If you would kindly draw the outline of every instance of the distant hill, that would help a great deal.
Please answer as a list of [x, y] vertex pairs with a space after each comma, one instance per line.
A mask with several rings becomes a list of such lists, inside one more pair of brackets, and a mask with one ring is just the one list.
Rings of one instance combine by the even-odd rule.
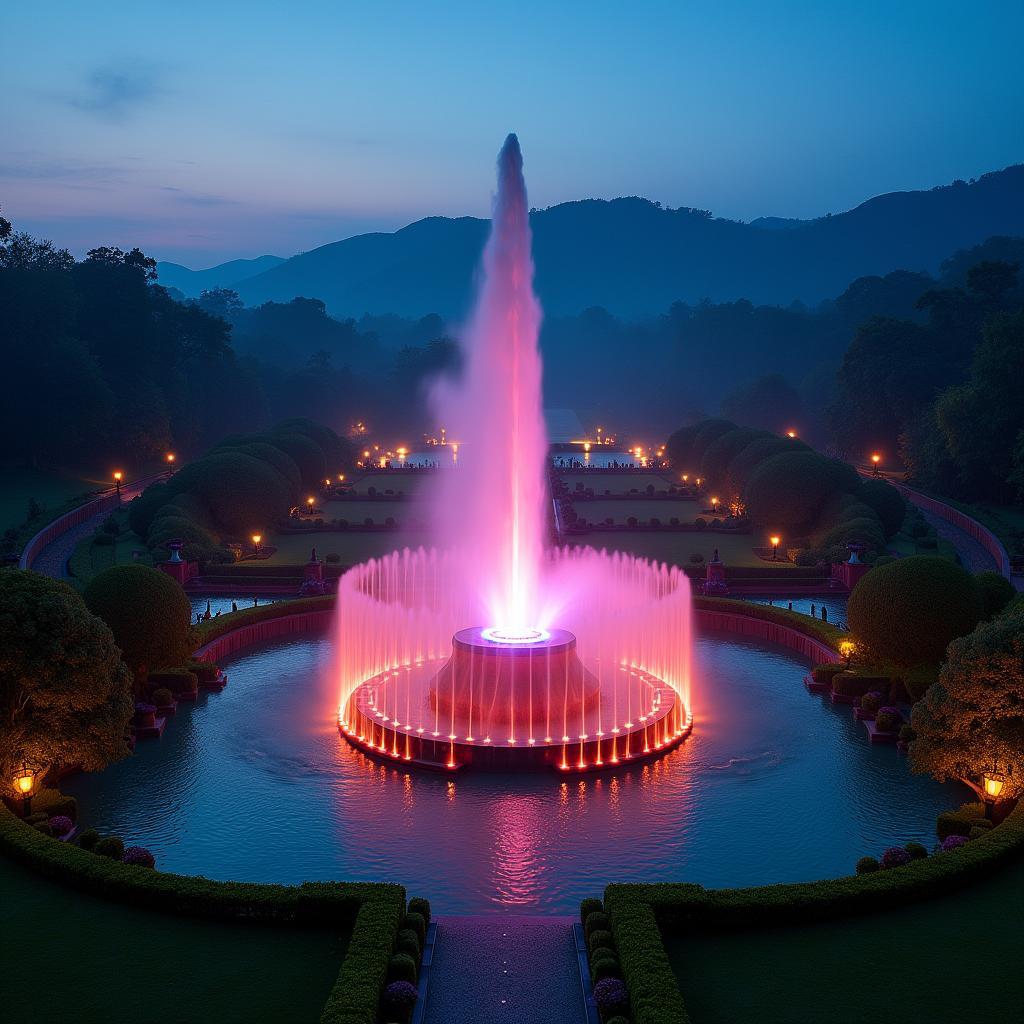
[[[756, 304], [786, 305], [797, 299], [812, 306], [843, 291], [850, 281], [868, 275], [884, 275], [896, 269], [934, 273], [949, 253], [976, 245], [993, 235], [1024, 235], [1024, 164], [927, 191], [889, 193], [869, 200], [847, 212], [806, 221], [764, 217], [750, 224], [711, 217], [705, 210], [669, 209], [639, 197], [571, 202], [531, 213], [538, 291], [547, 315], [572, 314], [597, 305], [625, 318], [660, 314], [678, 299], [693, 304], [705, 298], [718, 302], [747, 298]], [[306, 252], [234, 284], [246, 304], [289, 300], [298, 295], [321, 298], [336, 317], [391, 313], [415, 317], [432, 311], [456, 320], [466, 312], [489, 222], [481, 219], [432, 217], [393, 232], [360, 235]]]
[[283, 258], [271, 255], [265, 255], [257, 258], [233, 260], [204, 270], [194, 271], [186, 267], [170, 262], [157, 262], [158, 283], [166, 287], [179, 289], [186, 297], [198, 297], [203, 290], [219, 287], [234, 287], [240, 282], [286, 262]]

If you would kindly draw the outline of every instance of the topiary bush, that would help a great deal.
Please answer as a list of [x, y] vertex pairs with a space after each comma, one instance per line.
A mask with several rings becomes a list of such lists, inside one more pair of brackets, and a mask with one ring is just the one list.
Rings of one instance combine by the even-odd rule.
[[417, 962], [414, 957], [406, 953], [400, 952], [392, 955], [388, 963], [387, 976], [389, 981], [405, 981], [415, 985], [418, 975], [418, 969]]
[[1000, 573], [992, 571], [985, 571], [976, 574], [974, 578], [980, 594], [983, 608], [982, 617], [987, 620], [992, 618], [1001, 613], [1016, 596], [1016, 591], [1012, 583]]
[[125, 847], [122, 839], [117, 836], [107, 836], [98, 840], [93, 847], [93, 852], [98, 855], [108, 857], [114, 860], [122, 861], [125, 851]]
[[410, 1018], [418, 998], [418, 991], [415, 985], [406, 981], [396, 981], [387, 985], [382, 1000], [387, 1013], [385, 1018], [402, 1022], [407, 1022]]
[[872, 480], [863, 481], [858, 493], [860, 501], [872, 508], [880, 520], [887, 539], [896, 535], [900, 530], [906, 516], [907, 503], [897, 489], [884, 480]]
[[941, 661], [950, 641], [971, 632], [981, 618], [982, 606], [978, 587], [970, 574], [952, 562], [939, 557], [911, 556], [887, 565], [871, 569], [855, 586], [849, 598], [847, 616], [851, 631], [874, 658], [908, 667], [925, 663], [936, 664]]
[[881, 869], [889, 869], [903, 866], [910, 863], [911, 859], [910, 853], [903, 847], [889, 847], [884, 852], [879, 862]]
[[952, 835], [968, 836], [972, 828], [982, 823], [987, 823], [984, 805], [979, 802], [967, 802], [958, 809], [941, 813], [937, 818], [936, 831], [939, 839], [943, 840]]
[[877, 712], [874, 721], [875, 727], [879, 732], [888, 733], [894, 733], [898, 731], [902, 723], [902, 717], [898, 709], [891, 707], [880, 707]]
[[174, 698], [171, 690], [165, 687], [160, 687], [152, 692], [151, 698], [153, 703], [157, 708], [166, 707], [172, 704]]
[[400, 929], [396, 939], [396, 952], [406, 954], [413, 957], [418, 963], [422, 955], [422, 949], [420, 945], [418, 937], [415, 931], [411, 929]]
[[620, 979], [612, 978], [604, 978], [594, 986], [594, 998], [596, 1006], [603, 1017], [613, 1014], [626, 1012], [628, 1008], [628, 992], [625, 984]]
[[90, 828], [83, 831], [78, 838], [78, 845], [84, 850], [93, 851], [100, 838], [99, 833], [94, 828]]
[[36, 821], [31, 827], [35, 830], [47, 836], [54, 836], [54, 831], [49, 821]]
[[945, 852], [956, 850], [962, 847], [969, 841], [967, 836], [956, 834], [952, 834], [943, 839], [940, 845], [940, 851]]
[[403, 929], [409, 929], [415, 932], [419, 941], [421, 948], [425, 945], [426, 937], [426, 920], [423, 915], [417, 912], [407, 912], [403, 917], [400, 926]]
[[582, 901], [580, 905], [580, 923], [585, 926], [588, 916], [595, 912], [603, 912], [603, 904], [601, 900], [596, 898], [587, 898]]
[[412, 897], [408, 903], [408, 912], [411, 913], [419, 914], [423, 917], [426, 924], [429, 925], [431, 920], [431, 909], [429, 901], [425, 898], [419, 897]]
[[881, 866], [879, 862], [876, 858], [870, 856], [860, 857], [856, 864], [856, 874], [866, 874], [878, 871]]
[[871, 691], [863, 695], [860, 701], [860, 707], [863, 712], [872, 715], [876, 715], [882, 705], [883, 695], [877, 691]]
[[751, 475], [743, 495], [748, 513], [755, 522], [763, 527], [787, 531], [791, 534], [801, 533], [815, 525], [825, 501], [844, 491], [854, 493], [860, 488], [860, 479], [853, 467], [810, 451], [792, 451], [772, 456], [761, 463]]
[[611, 932], [603, 930], [592, 932], [587, 941], [588, 943], [588, 950], [593, 950], [602, 947], [614, 948], [614, 940]]
[[610, 931], [610, 924], [608, 916], [604, 911], [596, 911], [588, 915], [584, 925], [585, 936], [589, 939], [594, 932], [599, 931]]
[[843, 663], [828, 663], [824, 664], [815, 665], [812, 670], [812, 677], [817, 682], [831, 682], [836, 675], [847, 670]]
[[166, 573], [143, 565], [122, 565], [112, 567], [96, 575], [82, 594], [87, 607], [110, 627], [124, 660], [139, 681], [144, 681], [149, 669], [179, 664], [191, 653], [193, 642], [191, 627], [191, 605], [182, 588]]
[[591, 979], [594, 984], [605, 978], [621, 978], [621, 969], [618, 960], [614, 958], [605, 957], [600, 959], [593, 959], [590, 965]]
[[123, 863], [151, 869], [155, 868], [155, 859], [152, 853], [148, 849], [138, 846], [133, 846], [125, 849], [121, 859]]
[[904, 848], [912, 860], [918, 860], [927, 858], [928, 852], [923, 844], [912, 841], [905, 844]]

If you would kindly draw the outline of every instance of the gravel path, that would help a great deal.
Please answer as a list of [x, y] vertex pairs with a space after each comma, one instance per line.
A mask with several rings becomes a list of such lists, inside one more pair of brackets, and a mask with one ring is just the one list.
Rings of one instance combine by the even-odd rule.
[[423, 1024], [586, 1024], [586, 1016], [573, 935], [573, 918], [493, 916], [440, 917]]
[[920, 509], [922, 515], [940, 537], [950, 542], [956, 549], [964, 567], [973, 573], [984, 571], [999, 571], [999, 566], [986, 548], [967, 533], [933, 513]]

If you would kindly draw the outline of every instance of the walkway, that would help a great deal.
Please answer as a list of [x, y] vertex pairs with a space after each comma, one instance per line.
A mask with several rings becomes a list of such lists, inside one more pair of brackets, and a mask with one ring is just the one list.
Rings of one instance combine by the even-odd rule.
[[[64, 579], [68, 577], [67, 566], [68, 560], [79, 542], [95, 533], [112, 512], [108, 509], [100, 512], [79, 524], [70, 528], [41, 550], [32, 561], [31, 567], [32, 571], [55, 578]], [[142, 482], [127, 485], [122, 488], [122, 505], [127, 503], [144, 489], [152, 480], [147, 480]]]
[[424, 1020], [425, 1024], [587, 1024], [573, 932], [573, 917], [519, 917], [494, 915], [438, 918], [438, 930]]

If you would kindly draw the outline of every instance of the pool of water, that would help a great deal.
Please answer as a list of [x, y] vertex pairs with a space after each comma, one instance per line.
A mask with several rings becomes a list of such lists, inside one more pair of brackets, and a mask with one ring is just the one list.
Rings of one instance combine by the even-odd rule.
[[[244, 595], [190, 596], [193, 623], [197, 615], [203, 616], [208, 608], [211, 616], [228, 614], [235, 610], [243, 610], [254, 606], [253, 595]], [[265, 598], [257, 598], [258, 605], [271, 604], [286, 598]]]
[[822, 608], [827, 609], [827, 622], [846, 627], [848, 594], [832, 594], [824, 596], [787, 595], [779, 596], [751, 596], [743, 598], [754, 603], [769, 604], [785, 609], [792, 605], [792, 610], [818, 619], [822, 619]]
[[913, 775], [894, 747], [871, 747], [849, 710], [808, 694], [800, 681], [807, 665], [789, 651], [708, 635], [697, 644], [698, 683], [693, 737], [659, 761], [599, 775], [568, 777], [552, 775], [414, 774], [368, 759], [340, 740], [332, 713], [330, 688], [321, 683], [330, 669], [331, 640], [311, 637], [251, 651], [229, 662], [229, 687], [180, 710], [159, 741], [140, 741], [136, 755], [96, 775], [68, 778], [64, 787], [79, 798], [83, 822], [153, 849], [161, 868], [225, 879], [294, 882], [310, 879], [395, 880], [430, 898], [442, 914], [495, 911], [572, 913], [583, 896], [599, 895], [609, 881], [687, 880], [717, 886], [804, 880], [850, 873], [857, 858], [912, 839], [932, 844], [935, 815], [963, 800], [961, 789]]

